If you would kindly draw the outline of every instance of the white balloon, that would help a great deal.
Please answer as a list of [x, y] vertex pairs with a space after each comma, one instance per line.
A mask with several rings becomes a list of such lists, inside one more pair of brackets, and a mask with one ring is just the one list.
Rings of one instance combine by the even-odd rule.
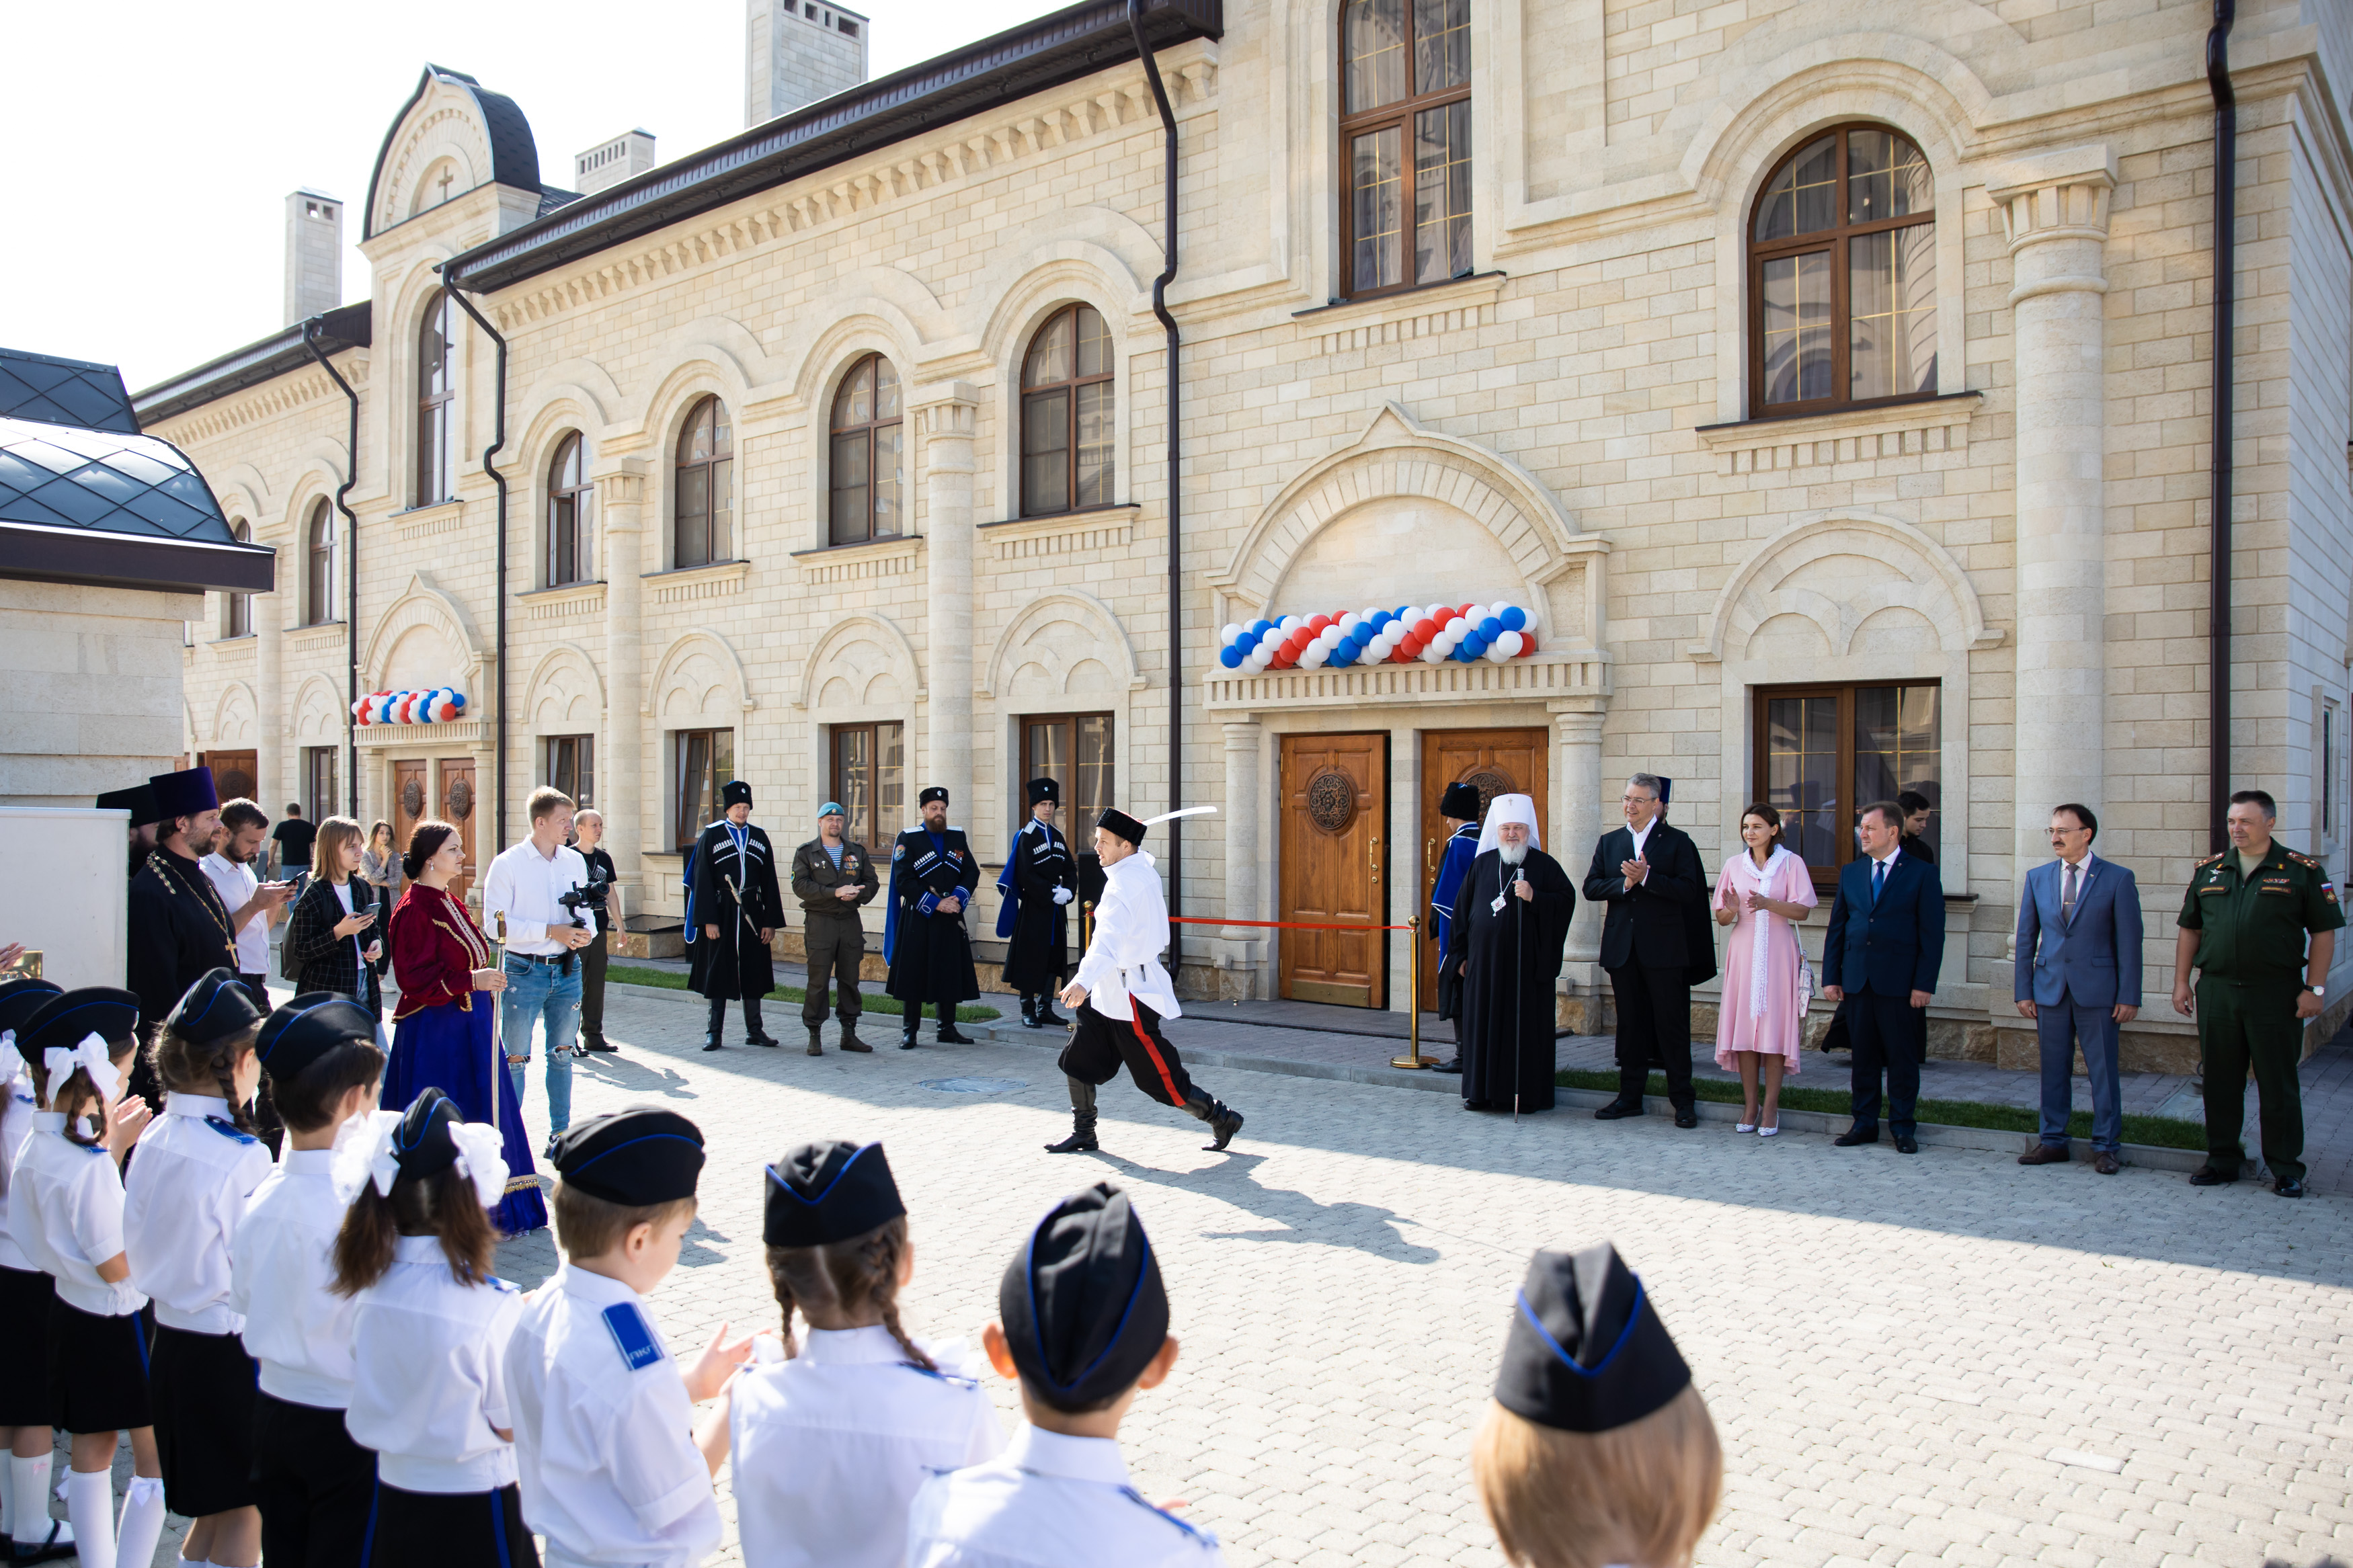
[[1458, 641], [1470, 629], [1472, 625], [1466, 617], [1458, 616], [1449, 620], [1442, 628], [1444, 635]]
[[1353, 632], [1363, 618], [1356, 612], [1351, 611], [1342, 615], [1335, 625], [1343, 634]]
[[1335, 624], [1326, 626], [1319, 636], [1318, 640], [1327, 650], [1337, 646], [1345, 635], [1342, 627]]
[[1303, 623], [1300, 617], [1294, 615], [1284, 616], [1278, 624], [1279, 629], [1286, 635], [1298, 629]]
[[1244, 628], [1240, 624], [1229, 623], [1220, 629], [1219, 639], [1221, 645], [1230, 645], [1236, 641]]
[[1434, 664], [1442, 661], [1446, 656], [1446, 647], [1441, 638], [1425, 645], [1419, 657], [1422, 662]]
[[1473, 627], [1493, 612], [1484, 605], [1474, 604], [1467, 608], [1464, 613], [1464, 617]]
[[1489, 662], [1503, 663], [1511, 657], [1499, 640], [1487, 647], [1483, 656]]

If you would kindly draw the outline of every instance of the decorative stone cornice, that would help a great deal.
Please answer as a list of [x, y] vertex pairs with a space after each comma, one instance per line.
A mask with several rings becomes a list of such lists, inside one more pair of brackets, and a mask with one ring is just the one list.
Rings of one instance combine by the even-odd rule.
[[1212, 664], [1201, 679], [1204, 710], [1227, 715], [1302, 708], [1354, 709], [1371, 705], [1451, 703], [1482, 700], [1553, 700], [1575, 697], [1607, 699], [1611, 693], [1610, 656], [1599, 648], [1587, 647], [1502, 661], [1412, 663], [1239, 673]]
[[560, 585], [517, 595], [529, 617], [533, 622], [589, 617], [601, 614], [605, 606], [607, 584], [602, 581]]
[[908, 575], [915, 572], [923, 549], [923, 536], [910, 535], [881, 539], [854, 544], [793, 552], [803, 582], [811, 585], [840, 584]]
[[1694, 432], [1702, 446], [1719, 457], [1725, 477], [1966, 450], [1971, 418], [1983, 401], [1981, 393], [1968, 392], [1927, 400], [1800, 416], [1749, 420], [1699, 427]]
[[[327, 376], [314, 366], [272, 378], [248, 395], [216, 402], [163, 422], [146, 433], [184, 447], [217, 437], [276, 416], [298, 410], [332, 396], [340, 407], [343, 395]], [[337, 365], [356, 391], [365, 387], [368, 358], [364, 353], [348, 355]]]
[[1142, 508], [1133, 502], [1034, 518], [1015, 519], [980, 525], [977, 534], [991, 548], [997, 560], [1007, 561], [1127, 547], [1131, 542]]
[[748, 561], [739, 560], [641, 575], [651, 590], [650, 597], [656, 605], [667, 605], [741, 594], [746, 586], [751, 567]]

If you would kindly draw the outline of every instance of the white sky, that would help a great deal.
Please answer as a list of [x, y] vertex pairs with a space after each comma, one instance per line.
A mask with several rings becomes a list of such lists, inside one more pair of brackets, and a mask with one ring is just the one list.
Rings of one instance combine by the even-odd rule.
[[[284, 195], [305, 185], [344, 200], [346, 242], [356, 241], [368, 178], [385, 132], [427, 62], [468, 73], [518, 102], [533, 127], [545, 184], [569, 185], [572, 156], [635, 126], [651, 131], [666, 163], [742, 130], [745, 9], [742, 0], [566, 0], [557, 5], [485, 0], [368, 5], [251, 0], [206, 6], [137, 0], [111, 5], [0, 3], [12, 70], [0, 117], [10, 165], [0, 193], [0, 346], [119, 364], [133, 393], [282, 327]], [[869, 71], [877, 77], [1057, 8], [1056, 0], [852, 0], [873, 17]], [[365, 297], [369, 274], [354, 244], [343, 259], [345, 302]]]

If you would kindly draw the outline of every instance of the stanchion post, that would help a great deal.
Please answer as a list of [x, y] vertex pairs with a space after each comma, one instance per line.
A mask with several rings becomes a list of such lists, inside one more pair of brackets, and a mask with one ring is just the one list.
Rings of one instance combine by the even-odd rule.
[[1094, 907], [1092, 900], [1083, 900], [1082, 906], [1082, 950], [1083, 953], [1092, 944], [1092, 910]]
[[1392, 1068], [1413, 1070], [1429, 1068], [1435, 1064], [1422, 1057], [1419, 1047], [1419, 918], [1418, 914], [1409, 917], [1405, 926], [1409, 935], [1409, 1056], [1391, 1058]]

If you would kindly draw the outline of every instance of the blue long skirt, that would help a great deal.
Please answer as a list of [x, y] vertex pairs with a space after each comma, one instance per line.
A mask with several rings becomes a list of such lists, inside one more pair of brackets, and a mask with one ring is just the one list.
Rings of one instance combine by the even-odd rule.
[[499, 1128], [510, 1176], [506, 1195], [491, 1217], [501, 1235], [512, 1236], [544, 1227], [548, 1222], [544, 1199], [537, 1182], [533, 1154], [507, 1074], [500, 1064], [492, 1036], [495, 998], [478, 990], [470, 1010], [450, 1003], [426, 1007], [397, 1023], [380, 1102], [387, 1110], [405, 1110], [424, 1088], [438, 1087], [453, 1100], [468, 1121], [493, 1122]]

